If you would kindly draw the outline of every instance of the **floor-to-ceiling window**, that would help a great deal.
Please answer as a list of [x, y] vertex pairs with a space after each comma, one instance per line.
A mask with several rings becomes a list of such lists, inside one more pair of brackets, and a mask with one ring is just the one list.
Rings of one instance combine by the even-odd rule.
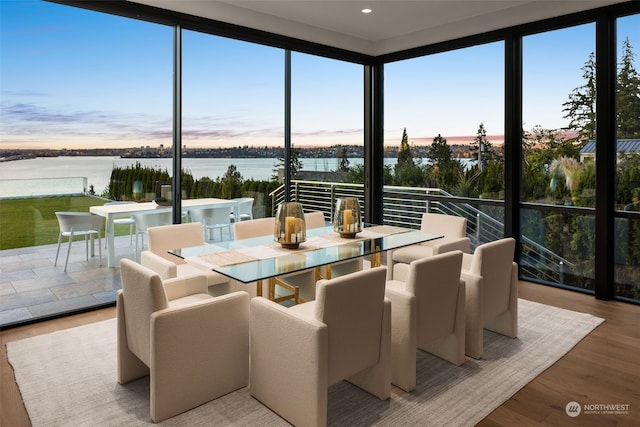
[[640, 47], [640, 14], [617, 19], [617, 148], [617, 172], [615, 206], [616, 211], [615, 226], [614, 258], [615, 294], [619, 297], [640, 301], [640, 80], [638, 54]]
[[182, 140], [183, 194], [188, 198], [214, 197], [230, 199], [252, 197], [254, 201], [252, 212], [254, 217], [271, 216], [272, 207], [269, 194], [277, 185], [274, 169], [284, 143], [284, 71], [285, 63], [284, 50], [186, 30], [182, 34]]
[[[504, 232], [504, 209], [501, 202], [504, 195], [504, 43], [496, 42], [385, 64], [384, 96], [385, 104], [384, 111], [385, 183], [387, 187], [385, 202], [385, 222], [391, 223], [420, 225], [420, 213], [426, 211], [464, 216], [468, 221], [468, 234], [472, 237], [474, 245], [501, 238]], [[428, 195], [443, 196], [450, 199], [429, 200]], [[482, 204], [467, 199], [484, 200]]]
[[307, 211], [320, 210], [325, 213], [325, 220], [330, 221], [335, 198], [342, 196], [358, 196], [363, 203], [364, 164], [363, 107], [363, 65], [306, 54], [293, 52], [291, 56], [291, 110], [292, 180], [292, 199], [301, 201]]
[[[2, 157], [8, 158], [0, 168], [0, 221], [1, 249], [24, 248], [16, 252], [3, 250], [0, 260], [2, 271], [0, 275], [1, 323], [27, 320], [112, 302], [119, 283], [117, 275], [97, 279], [88, 271], [99, 264], [97, 255], [86, 260], [84, 243], [79, 240], [72, 244], [68, 267], [64, 272], [67, 244], [63, 245], [56, 265], [54, 265], [59, 229], [55, 211], [88, 212], [90, 206], [116, 200], [153, 198], [154, 184], [133, 176], [141, 169], [164, 170], [172, 164], [170, 159], [132, 158], [143, 152], [159, 153], [171, 146], [172, 66], [172, 27], [40, 1], [15, 1], [0, 3], [1, 35], [0, 64]], [[134, 258], [134, 244], [129, 244], [129, 225], [118, 226], [117, 233], [127, 236], [117, 255]], [[107, 264], [103, 246], [103, 266]]]
[[523, 137], [521, 164], [522, 172], [521, 198], [525, 205], [521, 212], [521, 237], [522, 241], [521, 272], [522, 277], [585, 289], [593, 290], [595, 250], [595, 158], [581, 155], [581, 149], [594, 140], [596, 123], [595, 106], [595, 23], [526, 36], [523, 40]]

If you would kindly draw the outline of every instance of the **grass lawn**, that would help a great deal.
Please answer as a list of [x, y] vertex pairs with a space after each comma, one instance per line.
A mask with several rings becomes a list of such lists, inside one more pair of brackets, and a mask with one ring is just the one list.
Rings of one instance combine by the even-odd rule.
[[[59, 227], [55, 211], [89, 212], [89, 206], [101, 205], [109, 200], [90, 196], [58, 196], [56, 197], [45, 197], [18, 199], [0, 199], [0, 249], [9, 249], [58, 243]], [[129, 225], [116, 226], [115, 235], [124, 235], [129, 233]], [[104, 236], [104, 228], [101, 235]]]

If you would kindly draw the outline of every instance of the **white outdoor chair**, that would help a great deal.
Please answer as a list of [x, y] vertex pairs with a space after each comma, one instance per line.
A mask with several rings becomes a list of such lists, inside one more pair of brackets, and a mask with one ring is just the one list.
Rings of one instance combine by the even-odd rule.
[[408, 264], [415, 260], [429, 256], [431, 256], [450, 251], [460, 250], [464, 253], [470, 253], [470, 240], [466, 235], [466, 228], [467, 222], [466, 218], [457, 216], [431, 213], [423, 213], [421, 223], [421, 231], [444, 236], [443, 238], [405, 247], [391, 251], [387, 254], [388, 280], [393, 280], [394, 265], [398, 262]]
[[[113, 219], [113, 223], [114, 227], [117, 225], [129, 225], [130, 243], [130, 247], [133, 243], [134, 230], [135, 220], [132, 215], [131, 217], [117, 218]], [[107, 206], [111, 205], [132, 204], [136, 204], [136, 202], [130, 201], [111, 201], [113, 202], [108, 202], [103, 205]], [[108, 220], [105, 224], [105, 236], [108, 232], [107, 228], [109, 225]], [[107, 245], [107, 239], [105, 239], [105, 248]]]
[[400, 263], [395, 264], [394, 280], [387, 281], [386, 296], [392, 303], [392, 383], [409, 392], [416, 387], [416, 348], [429, 352], [458, 366], [465, 362], [465, 284], [461, 278], [462, 251], [454, 251], [419, 259], [408, 264]]
[[[315, 296], [315, 269], [310, 269], [299, 272], [293, 273], [283, 275], [269, 279], [268, 294], [264, 295], [263, 289], [263, 295], [277, 302], [292, 300], [296, 303], [312, 300]], [[239, 240], [263, 236], [273, 236], [275, 227], [275, 217], [268, 217], [244, 221], [240, 221], [233, 223], [233, 232], [235, 240]], [[278, 286], [286, 289], [292, 293], [283, 295], [276, 292]]]
[[100, 266], [102, 257], [101, 234], [103, 218], [89, 213], [77, 212], [55, 212], [59, 225], [59, 235], [56, 256], [53, 266], [56, 266], [63, 237], [68, 237], [68, 247], [65, 262], [64, 270], [66, 273], [72, 243], [75, 237], [82, 235], [85, 239], [86, 259], [88, 262], [89, 254], [89, 238], [91, 241], [91, 255], [94, 256], [94, 238], [98, 237], [99, 260]]
[[128, 259], [122, 259], [119, 264], [123, 288], [117, 292], [117, 381], [121, 384], [149, 375], [150, 401], [150, 414], [153, 422], [159, 422], [191, 409], [248, 385], [249, 367], [249, 296], [243, 291], [216, 297], [207, 294], [206, 278], [200, 276], [162, 281], [159, 275], [147, 268]]
[[518, 325], [517, 319], [518, 313], [518, 265], [513, 261], [514, 255], [515, 241], [512, 237], [483, 244], [477, 247], [472, 255], [468, 254], [463, 254], [462, 277], [466, 284], [466, 310], [465, 351], [468, 356], [478, 359], [483, 355], [483, 329], [487, 329], [500, 334], [513, 338], [517, 337]]
[[223, 241], [223, 229], [226, 228], [230, 238], [231, 230], [231, 222], [230, 218], [233, 208], [230, 206], [216, 206], [216, 207], [197, 209], [189, 209], [189, 216], [191, 221], [201, 223], [203, 228], [203, 231], [207, 240], [213, 240], [213, 231], [218, 229], [220, 234], [220, 240]]
[[389, 399], [391, 390], [390, 345], [391, 303], [384, 297], [386, 271], [384, 266], [326, 280], [318, 281], [317, 295], [314, 301], [287, 308], [262, 298], [251, 299], [250, 322], [250, 394], [290, 423], [297, 426], [323, 426], [327, 425], [328, 399], [328, 387], [345, 379], [382, 400]]
[[237, 207], [238, 219], [235, 218], [235, 213], [230, 216], [232, 222], [244, 221], [253, 219], [253, 208], [254, 198], [248, 197], [241, 198], [236, 198], [231, 200], [238, 203]]
[[[144, 249], [145, 245], [144, 241], [144, 237], [148, 232], [148, 228], [164, 225], [172, 224], [173, 221], [172, 212], [157, 212], [155, 213], [146, 213], [134, 214], [133, 216], [136, 226], [136, 243], [135, 250], [136, 260], [139, 260], [139, 251]], [[138, 244], [138, 237], [140, 237], [141, 242], [140, 247]]]

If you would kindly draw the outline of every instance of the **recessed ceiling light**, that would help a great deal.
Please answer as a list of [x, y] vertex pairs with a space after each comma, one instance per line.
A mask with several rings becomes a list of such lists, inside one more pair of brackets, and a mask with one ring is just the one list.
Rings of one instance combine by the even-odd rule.
[[367, 14], [372, 12], [372, 9], [366, 8], [364, 9], [362, 9], [362, 13]]

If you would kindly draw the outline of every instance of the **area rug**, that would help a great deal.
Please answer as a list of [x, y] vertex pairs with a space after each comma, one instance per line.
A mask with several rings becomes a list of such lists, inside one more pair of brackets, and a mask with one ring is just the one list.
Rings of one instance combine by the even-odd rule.
[[[544, 305], [520, 299], [519, 304], [519, 338], [513, 339], [485, 331], [485, 350], [482, 360], [469, 360], [459, 368], [419, 350], [417, 388], [410, 394], [394, 387], [391, 399], [383, 402], [344, 381], [332, 386], [329, 393], [328, 422], [330, 426], [387, 426], [432, 425], [473, 426], [565, 354], [604, 320], [593, 316]], [[116, 382], [116, 319], [96, 323], [8, 343], [7, 348], [9, 361], [15, 370], [15, 376], [33, 426], [132, 426], [153, 425], [149, 413], [149, 377], [122, 386]], [[248, 389], [244, 388], [161, 423], [167, 426], [287, 426], [286, 422], [250, 396]]]

